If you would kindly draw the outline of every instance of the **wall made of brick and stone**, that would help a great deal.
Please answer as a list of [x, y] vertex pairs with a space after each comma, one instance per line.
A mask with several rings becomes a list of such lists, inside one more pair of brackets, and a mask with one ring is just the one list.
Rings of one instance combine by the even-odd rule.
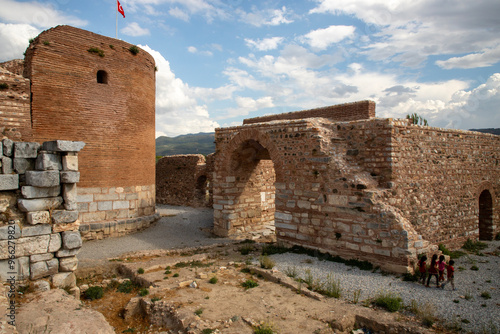
[[349, 103], [313, 109], [265, 116], [252, 118], [244, 120], [243, 124], [251, 124], [275, 121], [296, 120], [310, 118], [319, 118], [317, 117], [326, 118], [336, 121], [347, 121], [367, 119], [375, 117], [375, 103], [372, 101], [358, 101], [360, 102]]
[[[273, 164], [275, 175], [275, 208], [274, 223], [279, 241], [325, 251], [348, 258], [357, 258], [370, 261], [392, 271], [405, 271], [411, 268], [418, 252], [427, 252], [429, 245], [397, 210], [381, 200], [380, 193], [385, 193], [388, 189], [381, 186], [380, 178], [365, 169], [365, 165], [373, 161], [363, 161], [359, 155], [347, 154], [353, 150], [362, 149], [363, 139], [352, 142], [345, 135], [346, 129], [352, 126], [362, 128], [361, 121], [338, 123], [322, 118], [303, 120], [255, 124], [216, 130], [216, 141], [217, 157], [214, 176], [214, 232], [221, 235], [232, 235], [270, 223], [271, 217], [249, 220], [245, 215], [246, 200], [257, 198], [259, 184], [241, 176], [250, 175], [252, 157], [258, 167], [258, 161], [266, 160], [265, 152], [258, 147], [264, 148]], [[386, 183], [391, 173], [383, 169], [388, 165], [378, 165], [381, 174], [387, 175]], [[376, 127], [376, 120], [366, 120], [365, 128]], [[376, 136], [372, 130], [364, 130], [367, 136]], [[256, 187], [253, 194], [247, 191], [252, 186]], [[380, 153], [387, 147], [383, 143], [380, 148]], [[389, 136], [381, 142], [391, 142]], [[256, 167], [253, 172], [260, 173]]]
[[[128, 50], [132, 45], [123, 41], [95, 34], [91, 32], [67, 26], [59, 26], [43, 32], [31, 42], [26, 52], [24, 76], [31, 80], [32, 103], [31, 101], [33, 140], [40, 142], [53, 139], [80, 140], [87, 143], [85, 150], [81, 152], [81, 188], [106, 187], [110, 188], [144, 186], [155, 187], [155, 64], [152, 56], [142, 49], [135, 55]], [[107, 75], [107, 83], [98, 83], [97, 78], [97, 71], [105, 71]], [[94, 52], [88, 52], [91, 48], [102, 50], [102, 56]]]
[[39, 289], [48, 289], [52, 286], [64, 288], [76, 288], [76, 279], [74, 273], [78, 264], [77, 254], [82, 244], [79, 226], [77, 204], [77, 185], [80, 175], [78, 171], [78, 153], [84, 146], [84, 142], [53, 141], [40, 144], [36, 142], [15, 142], [6, 138], [0, 144], [0, 157], [2, 167], [0, 177], [0, 276], [3, 281], [14, 276], [16, 281], [27, 279], [34, 281]]
[[469, 238], [478, 239], [479, 194], [484, 190], [488, 190], [493, 198], [493, 234], [500, 232], [499, 222], [500, 218], [500, 136], [469, 131], [455, 130], [413, 125], [409, 125], [406, 120], [393, 120], [391, 152], [392, 157], [394, 189], [387, 201], [402, 212], [423, 237], [435, 244], [442, 243], [451, 248], [459, 247]]
[[[19, 140], [23, 137], [29, 138], [31, 135], [30, 98], [30, 80], [25, 78], [21, 75], [13, 73], [4, 68], [0, 66], [0, 92], [0, 124], [1, 132], [10, 131], [9, 137], [15, 139]], [[17, 135], [12, 135], [13, 131]]]
[[176, 155], [163, 157], [156, 163], [156, 202], [160, 204], [181, 205], [197, 207], [203, 206], [212, 207], [212, 202], [211, 193], [214, 158], [213, 154], [206, 157], [199, 154], [191, 155]]

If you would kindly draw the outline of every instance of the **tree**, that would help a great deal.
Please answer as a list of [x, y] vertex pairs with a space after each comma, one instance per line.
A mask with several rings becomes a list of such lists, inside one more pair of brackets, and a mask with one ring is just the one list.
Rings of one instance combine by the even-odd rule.
[[428, 121], [422, 117], [415, 113], [414, 113], [410, 115], [408, 114], [406, 117], [406, 118], [411, 120], [412, 122], [412, 124], [419, 125], [429, 126], [428, 125]]

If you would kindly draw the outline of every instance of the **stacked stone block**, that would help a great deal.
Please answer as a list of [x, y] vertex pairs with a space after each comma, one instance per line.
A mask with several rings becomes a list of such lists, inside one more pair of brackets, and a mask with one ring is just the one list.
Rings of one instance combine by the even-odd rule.
[[[10, 271], [15, 270], [18, 279], [27, 278], [34, 281], [49, 278], [55, 287], [75, 287], [75, 272], [78, 262], [76, 256], [82, 244], [79, 227], [77, 204], [77, 185], [80, 175], [78, 171], [78, 152], [86, 145], [82, 142], [58, 141], [45, 142], [41, 145], [34, 142], [14, 142], [9, 139], [4, 139], [1, 146], [2, 173], [0, 177], [0, 202], [7, 203], [0, 208], [1, 213], [0, 242], [0, 274], [4, 280]], [[15, 260], [14, 264], [8, 260]]]

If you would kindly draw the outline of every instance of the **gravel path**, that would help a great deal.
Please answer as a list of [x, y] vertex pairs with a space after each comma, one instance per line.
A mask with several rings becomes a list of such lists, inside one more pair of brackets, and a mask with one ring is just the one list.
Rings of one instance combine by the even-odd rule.
[[[449, 283], [445, 290], [425, 287], [418, 283], [406, 282], [395, 276], [377, 272], [365, 271], [338, 263], [323, 261], [304, 255], [288, 253], [271, 256], [278, 270], [286, 273], [294, 268], [300, 278], [306, 279], [306, 270], [310, 271], [315, 280], [325, 280], [330, 273], [340, 280], [343, 299], [352, 301], [356, 292], [360, 291], [360, 302], [384, 292], [391, 292], [401, 297], [405, 305], [409, 305], [413, 299], [419, 303], [428, 303], [437, 317], [445, 323], [456, 328], [461, 327], [464, 332], [500, 334], [500, 257], [492, 254], [484, 256], [470, 255], [462, 257], [455, 261], [456, 274], [455, 283], [457, 290], [453, 292]], [[229, 239], [213, 237], [201, 229], [210, 229], [213, 225], [213, 210], [196, 208], [162, 205], [157, 205], [157, 211], [163, 216], [155, 225], [143, 231], [122, 237], [102, 240], [85, 242], [78, 256], [81, 264], [118, 256], [125, 253], [145, 250], [170, 249], [201, 246], [229, 242]], [[489, 248], [481, 252], [485, 253], [500, 252], [500, 241], [489, 242]], [[487, 292], [491, 298], [487, 299], [481, 297], [482, 292]], [[475, 265], [479, 270], [470, 270]]]
[[214, 238], [204, 229], [211, 229], [213, 226], [213, 210], [206, 208], [196, 208], [176, 206], [161, 205], [157, 205], [157, 212], [163, 217], [152, 226], [145, 230], [132, 234], [117, 238], [112, 238], [101, 240], [85, 241], [78, 255], [79, 261], [103, 259], [120, 256], [125, 253], [145, 250], [168, 249], [203, 246], [219, 243], [230, 242], [230, 240], [225, 238]]
[[[342, 292], [342, 299], [353, 301], [355, 291], [360, 291], [360, 302], [384, 292], [390, 292], [401, 297], [405, 305], [409, 305], [413, 299], [421, 304], [426, 303], [430, 304], [434, 314], [444, 323], [451, 327], [457, 328], [461, 327], [463, 332], [484, 333], [500, 333], [500, 257], [496, 255], [479, 256], [475, 255], [468, 255], [455, 260], [455, 282], [456, 290], [453, 292], [449, 283], [444, 290], [435, 288], [435, 283], [431, 283], [432, 288], [426, 288], [421, 284], [403, 281], [398, 277], [377, 272], [365, 271], [339, 263], [320, 261], [316, 258], [299, 254], [286, 253], [270, 256], [276, 264], [276, 268], [285, 273], [295, 270], [299, 278], [306, 279], [306, 270], [309, 270], [315, 280], [325, 281], [328, 275], [334, 275], [335, 280], [339, 279]], [[489, 247], [481, 252], [486, 253], [500, 250], [500, 241], [488, 242]], [[486, 299], [480, 296], [485, 292], [492, 298]], [[470, 270], [475, 265], [479, 270]]]

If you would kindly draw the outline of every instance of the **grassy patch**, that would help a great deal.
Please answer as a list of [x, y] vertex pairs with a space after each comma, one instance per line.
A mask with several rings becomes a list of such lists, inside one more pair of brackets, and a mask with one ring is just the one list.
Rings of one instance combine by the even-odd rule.
[[91, 287], [84, 292], [84, 295], [85, 299], [93, 300], [100, 299], [104, 296], [104, 291], [102, 287], [98, 286], [94, 286], [92, 287]]
[[382, 292], [373, 300], [373, 304], [384, 308], [390, 312], [395, 312], [399, 310], [401, 308], [402, 304], [402, 298], [390, 292]]
[[124, 293], [131, 293], [134, 288], [134, 284], [131, 281], [127, 280], [122, 283], [117, 287], [117, 291]]
[[134, 55], [137, 55], [140, 51], [140, 50], [137, 46], [133, 45], [134, 46], [129, 47], [129, 51]]
[[431, 327], [437, 319], [435, 315], [435, 309], [433, 305], [425, 302], [419, 303], [413, 299], [408, 307], [408, 310], [416, 315], [421, 321], [423, 325], [427, 327]]
[[216, 284], [218, 282], [218, 278], [215, 276], [214, 276], [210, 278], [209, 283], [212, 284]]
[[9, 85], [6, 83], [0, 83], [0, 90], [5, 90], [9, 88]]
[[241, 286], [245, 288], [245, 290], [249, 290], [248, 289], [257, 287], [259, 284], [255, 281], [251, 279], [247, 279], [245, 282], [241, 283]]
[[196, 310], [195, 311], [194, 313], [198, 316], [200, 316], [203, 312], [203, 308], [200, 308]]
[[209, 267], [214, 264], [212, 263], [204, 263], [201, 261], [193, 261], [189, 262], [180, 262], [176, 264], [175, 265], [176, 268], [181, 268], [190, 267], [195, 268], [193, 267], [201, 268], [205, 267]]
[[275, 262], [266, 255], [260, 257], [260, 264], [261, 268], [267, 269], [271, 269], [275, 266]]
[[474, 253], [480, 252], [479, 251], [484, 249], [487, 248], [487, 244], [479, 241], [472, 241], [471, 239], [467, 239], [467, 240], [462, 247], [462, 249]]
[[485, 299], [491, 299], [491, 296], [489, 292], [485, 291], [483, 291], [480, 296]]
[[241, 255], [247, 255], [253, 251], [255, 246], [249, 245], [248, 244], [243, 246], [238, 249]]
[[146, 288], [141, 288], [139, 291], [139, 296], [143, 297], [149, 294], [149, 290]]
[[97, 56], [103, 57], [105, 56], [104, 51], [96, 47], [92, 47], [87, 50], [89, 53], [93, 53], [99, 55]]
[[143, 268], [138, 268], [137, 273], [140, 274], [144, 274], [144, 272], [145, 272]]
[[254, 327], [254, 334], [273, 334], [277, 333], [274, 329], [272, 324], [268, 323], [265, 323]]

